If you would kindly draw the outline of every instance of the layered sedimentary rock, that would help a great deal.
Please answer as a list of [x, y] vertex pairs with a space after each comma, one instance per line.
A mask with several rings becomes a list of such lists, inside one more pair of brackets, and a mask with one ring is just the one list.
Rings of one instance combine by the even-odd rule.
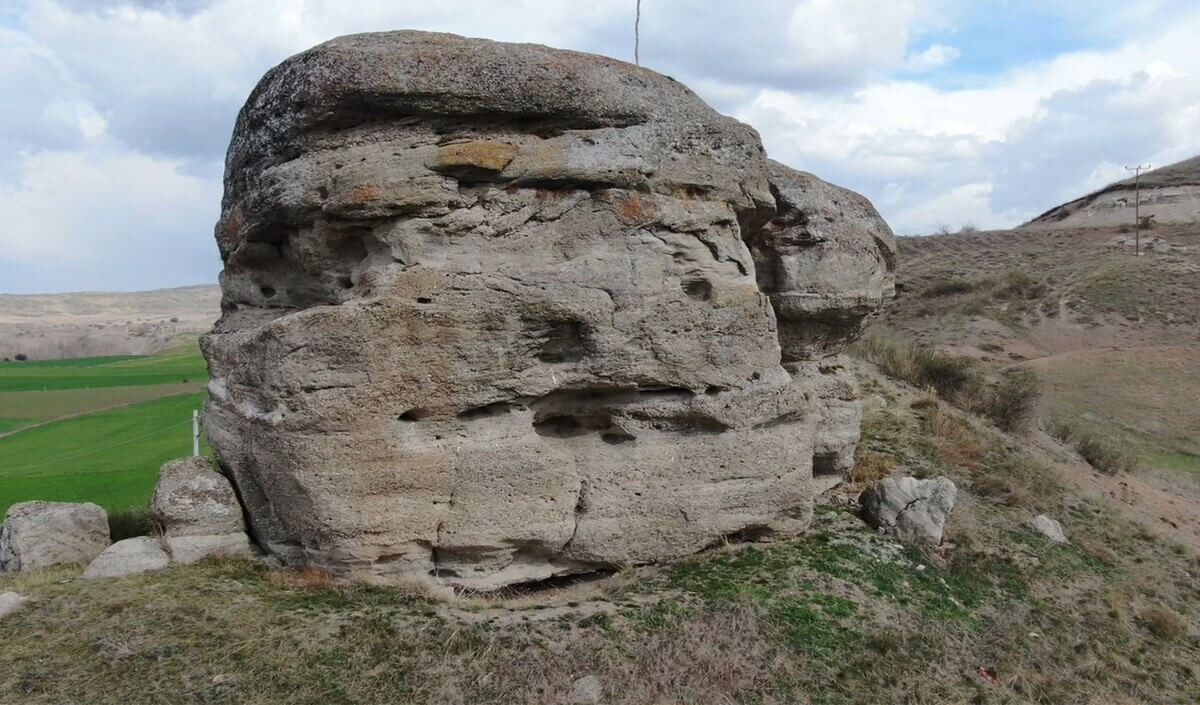
[[214, 449], [238, 490], [257, 542], [286, 562], [309, 562], [341, 574], [400, 579], [418, 575], [481, 588], [690, 554], [727, 537], [788, 537], [807, 527], [814, 491], [848, 467], [858, 435], [857, 389], [832, 354], [855, 335], [864, 317], [892, 292], [893, 236], [865, 198], [768, 161], [755, 130], [712, 110], [681, 84], [651, 71], [594, 55], [425, 33], [396, 32], [338, 38], [288, 60], [266, 74], [240, 113], [227, 159], [225, 199], [216, 234], [223, 261], [223, 317], [202, 343], [212, 372], [205, 425]]

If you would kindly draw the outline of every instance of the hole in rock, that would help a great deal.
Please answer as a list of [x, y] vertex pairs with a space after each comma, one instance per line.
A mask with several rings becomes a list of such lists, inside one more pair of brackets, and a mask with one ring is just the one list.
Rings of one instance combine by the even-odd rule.
[[725, 387], [713, 385], [706, 388], [705, 393], [708, 396], [715, 396], [727, 390]]
[[499, 416], [507, 414], [513, 410], [514, 406], [507, 402], [496, 402], [484, 406], [468, 409], [458, 413], [457, 418], [464, 420], [473, 420]]
[[576, 320], [549, 321], [538, 337], [544, 338], [536, 356], [539, 361], [550, 363], [574, 362], [583, 359], [590, 351], [591, 346], [589, 328], [584, 322]]
[[814, 477], [821, 476], [833, 476], [840, 475], [841, 471], [838, 465], [838, 454], [834, 453], [818, 453], [813, 455], [812, 464], [812, 472]]
[[758, 372], [754, 372], [751, 376], [751, 380], [756, 381], [761, 379], [761, 374]]
[[505, 596], [519, 597], [549, 591], [558, 591], [565, 588], [606, 579], [619, 572], [616, 568], [601, 564], [597, 564], [587, 572], [568, 574], [508, 586], [502, 590]]
[[682, 288], [685, 294], [691, 298], [702, 301], [707, 301], [711, 299], [713, 288], [710, 282], [701, 278], [696, 279], [687, 279], [682, 282]]
[[426, 413], [423, 409], [415, 408], [407, 411], [399, 415], [398, 419], [402, 421], [411, 422], [415, 422], [425, 417]]
[[636, 440], [636, 436], [619, 429], [601, 433], [601, 440], [610, 445], [618, 445]]
[[556, 415], [535, 422], [532, 426], [538, 435], [551, 438], [571, 438], [580, 436], [601, 428], [609, 428], [608, 418], [600, 419], [589, 417], [580, 417], [569, 415]]
[[433, 301], [433, 299], [428, 297], [418, 297], [415, 301], [419, 304], [431, 304]]
[[317, 194], [320, 199], [323, 200], [327, 199], [329, 196], [329, 192], [327, 188], [323, 186], [317, 187]]
[[348, 289], [353, 288], [354, 284], [351, 278], [347, 276], [343, 276], [338, 279], [338, 283], [340, 287], [344, 289]]
[[270, 286], [264, 285], [260, 287], [261, 294], [266, 298], [273, 298], [276, 294], [276, 290]]

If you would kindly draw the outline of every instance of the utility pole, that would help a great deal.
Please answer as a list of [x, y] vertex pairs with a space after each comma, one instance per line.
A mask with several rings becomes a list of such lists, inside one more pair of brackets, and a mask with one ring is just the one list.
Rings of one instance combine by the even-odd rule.
[[1135, 257], [1140, 256], [1140, 230], [1141, 226], [1140, 213], [1140, 175], [1142, 172], [1151, 169], [1150, 165], [1139, 165], [1135, 167], [1125, 167], [1126, 170], [1135, 174]]
[[640, 57], [639, 53], [640, 47], [640, 10], [641, 0], [636, 0], [635, 29], [635, 65], [640, 66]]
[[193, 410], [192, 419], [192, 441], [193, 457], [199, 457], [200, 453], [199, 452], [199, 415], [198, 410]]

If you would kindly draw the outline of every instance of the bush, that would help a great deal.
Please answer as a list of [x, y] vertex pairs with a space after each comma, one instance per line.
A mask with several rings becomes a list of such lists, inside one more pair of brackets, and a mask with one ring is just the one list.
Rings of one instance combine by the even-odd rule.
[[1004, 371], [1000, 380], [991, 386], [980, 405], [979, 411], [993, 421], [1001, 428], [1008, 431], [1017, 431], [1025, 428], [1035, 413], [1037, 402], [1041, 394], [1041, 387], [1039, 379], [1033, 371], [1022, 368], [1013, 368]]
[[1048, 292], [1048, 287], [1043, 283], [1036, 280], [1030, 275], [1022, 271], [1009, 271], [999, 283], [994, 297], [1005, 300], [1029, 300], [1041, 298]]
[[921, 298], [935, 298], [969, 293], [977, 288], [978, 284], [969, 280], [958, 278], [954, 278], [934, 283], [921, 292]]
[[29, 358], [23, 353], [19, 353], [15, 355], [14, 359], [17, 361], [25, 361]]
[[1139, 620], [1148, 631], [1160, 638], [1166, 640], [1173, 640], [1186, 636], [1188, 628], [1186, 619], [1177, 613], [1169, 609], [1160, 607], [1151, 607], [1142, 611], [1139, 615]]
[[151, 536], [161, 533], [160, 527], [148, 507], [133, 507], [120, 510], [108, 512], [108, 518], [111, 540], [115, 542], [121, 540], [141, 536]]
[[1057, 418], [1052, 420], [1046, 430], [1052, 436], [1073, 448], [1096, 470], [1109, 474], [1116, 474], [1122, 472], [1132, 472], [1138, 469], [1139, 462], [1136, 456], [1120, 448], [1116, 444], [1092, 431], [1085, 429], [1065, 419]]

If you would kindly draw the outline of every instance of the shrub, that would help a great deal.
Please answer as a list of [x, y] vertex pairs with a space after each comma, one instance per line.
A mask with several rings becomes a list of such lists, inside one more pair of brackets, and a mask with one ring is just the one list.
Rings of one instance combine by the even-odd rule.
[[1026, 427], [1034, 415], [1037, 402], [1041, 394], [1040, 381], [1032, 370], [1021, 368], [1011, 368], [1003, 372], [1000, 380], [991, 386], [980, 404], [979, 411], [993, 421], [997, 426], [1008, 431], [1017, 431]]
[[1150, 607], [1140, 612], [1139, 620], [1147, 630], [1161, 639], [1170, 640], [1181, 638], [1187, 634], [1187, 622], [1181, 615], [1169, 609], [1160, 607]]
[[1047, 293], [1048, 287], [1043, 283], [1039, 282], [1026, 272], [1020, 271], [1009, 271], [999, 283], [994, 295], [997, 298], [1006, 300], [1039, 299]]
[[1120, 472], [1132, 472], [1138, 469], [1139, 462], [1136, 456], [1120, 448], [1113, 442], [1068, 420], [1061, 418], [1056, 418], [1051, 420], [1046, 430], [1052, 436], [1073, 448], [1096, 470], [1109, 474], [1116, 474]]
[[14, 359], [17, 361], [25, 361], [29, 358], [23, 353], [19, 353], [15, 355]]
[[108, 512], [108, 520], [111, 538], [113, 542], [134, 537], [155, 535], [160, 533], [160, 527], [148, 507], [132, 507]]
[[958, 278], [954, 278], [937, 282], [924, 289], [920, 295], [924, 298], [933, 298], [957, 295], [971, 292], [977, 288], [977, 283], [969, 280]]

